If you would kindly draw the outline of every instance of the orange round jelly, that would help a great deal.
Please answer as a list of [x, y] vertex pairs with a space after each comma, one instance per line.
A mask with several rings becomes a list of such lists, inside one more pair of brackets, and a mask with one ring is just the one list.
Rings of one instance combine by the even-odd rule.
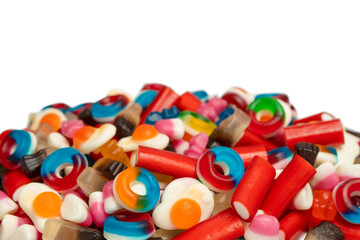
[[154, 137], [158, 134], [158, 132], [154, 126], [146, 124], [141, 124], [143, 125], [139, 125], [134, 131], [132, 135], [133, 140], [146, 140], [150, 139]]
[[36, 214], [41, 217], [45, 218], [49, 218], [56, 217], [60, 216], [60, 209], [62, 202], [60, 196], [53, 192], [42, 192], [34, 199], [33, 204], [33, 208]]
[[201, 217], [201, 209], [198, 203], [191, 199], [185, 198], [176, 202], [171, 209], [170, 216], [172, 223], [179, 229], [187, 229], [197, 224], [199, 221]]
[[95, 128], [91, 126], [85, 126], [77, 130], [74, 134], [73, 139], [74, 147], [77, 148], [78, 148], [93, 135], [96, 129], [97, 128]]
[[42, 117], [40, 123], [46, 123], [52, 127], [55, 132], [59, 130], [61, 125], [61, 120], [59, 116], [57, 114], [53, 113], [49, 113]]

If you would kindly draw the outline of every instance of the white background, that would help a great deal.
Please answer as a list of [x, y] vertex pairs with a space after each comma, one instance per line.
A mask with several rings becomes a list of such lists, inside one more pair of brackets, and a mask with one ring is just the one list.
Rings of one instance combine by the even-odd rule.
[[0, 1], [0, 131], [10, 128], [22, 128], [26, 126], [28, 113], [40, 110], [43, 106], [58, 102], [64, 102], [72, 106], [85, 102], [98, 100], [104, 97], [109, 90], [116, 88], [125, 90], [135, 96], [143, 84], [149, 82], [165, 83], [180, 94], [187, 90], [205, 90], [212, 95], [216, 94], [220, 96], [231, 86], [238, 86], [254, 93], [284, 92], [288, 94], [300, 117], [303, 117], [323, 111], [329, 112], [340, 118], [345, 126], [360, 131], [359, 91], [360, 67], [360, 1], [194, 1], [64, 1], [14, 1]]

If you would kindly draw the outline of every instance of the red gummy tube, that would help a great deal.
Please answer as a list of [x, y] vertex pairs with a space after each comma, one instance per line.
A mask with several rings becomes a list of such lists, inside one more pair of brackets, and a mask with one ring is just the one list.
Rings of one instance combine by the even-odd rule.
[[175, 237], [173, 240], [187, 240], [191, 239], [202, 240], [217, 240], [232, 239], [236, 239], [244, 235], [244, 228], [241, 220], [236, 211], [231, 208], [228, 208], [212, 217], [205, 220], [199, 223]]
[[262, 202], [270, 187], [274, 180], [276, 173], [274, 168], [268, 161], [261, 157], [255, 156], [252, 161], [239, 183], [233, 195], [231, 202], [232, 207], [236, 210], [242, 220], [246, 222], [250, 222], [253, 218], [261, 205]]
[[310, 211], [290, 211], [285, 217], [281, 219], [280, 223], [279, 240], [283, 240], [298, 239], [302, 233], [307, 231], [307, 228], [310, 215]]
[[32, 182], [25, 174], [22, 170], [13, 170], [15, 171], [10, 171], [6, 172], [2, 180], [3, 189], [8, 196], [13, 199], [13, 196], [16, 191], [16, 190], [25, 185]]
[[143, 146], [139, 146], [137, 153], [137, 161], [136, 166], [146, 168], [147, 170], [168, 175], [173, 176], [177, 178], [186, 177], [191, 177], [197, 179], [196, 169], [197, 159], [193, 158], [187, 156], [164, 150], [156, 149], [148, 147]]
[[332, 144], [344, 144], [344, 132], [343, 127], [339, 119], [334, 120], [326, 121], [322, 121], [304, 124], [295, 125], [284, 128], [284, 136], [286, 144], [290, 149], [294, 149], [296, 143], [301, 142], [307, 142], [315, 144], [327, 145]]
[[303, 118], [295, 120], [293, 123], [293, 125], [295, 125], [301, 123], [308, 123], [321, 121], [325, 121], [334, 120], [335, 118], [332, 114], [325, 112], [320, 112], [320, 113]]
[[249, 145], [257, 145], [259, 144], [264, 145], [267, 151], [270, 151], [278, 147], [277, 145], [250, 131], [246, 129], [243, 135], [238, 142], [234, 145], [235, 147]]
[[266, 149], [264, 145], [251, 145], [247, 146], [233, 147], [231, 148], [238, 153], [242, 159], [245, 167], [246, 170], [250, 164], [255, 156], [258, 156], [263, 158], [267, 160], [267, 153]]
[[360, 238], [360, 225], [358, 224], [353, 224], [345, 220], [338, 214], [332, 222], [334, 224], [342, 231], [346, 240], [359, 240]]
[[274, 182], [271, 187], [260, 209], [264, 211], [266, 214], [274, 216], [278, 218], [283, 214], [292, 200], [298, 192], [300, 190], [304, 187], [315, 174], [316, 172], [315, 168], [303, 158], [296, 154], [286, 167]]
[[145, 122], [146, 118], [150, 113], [155, 111], [158, 112], [162, 112], [163, 109], [168, 108], [169, 108], [174, 105], [174, 104], [177, 100], [179, 96], [178, 94], [174, 92], [171, 88], [164, 86], [164, 87], [160, 89], [153, 101], [146, 109], [141, 115], [140, 124], [146, 123]]
[[179, 109], [179, 110], [183, 111], [186, 110], [196, 112], [196, 111], [200, 106], [202, 102], [201, 101], [201, 100], [191, 93], [189, 92], [184, 92], [179, 98], [176, 105]]

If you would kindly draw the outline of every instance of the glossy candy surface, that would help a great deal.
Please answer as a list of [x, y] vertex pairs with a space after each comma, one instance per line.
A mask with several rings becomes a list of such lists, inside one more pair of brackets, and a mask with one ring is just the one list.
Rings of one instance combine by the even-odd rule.
[[[243, 175], [245, 170], [244, 164], [241, 158], [235, 151], [230, 148], [224, 147], [216, 147], [204, 153], [199, 159], [197, 163], [196, 170], [198, 176], [201, 181], [208, 187], [213, 190], [218, 192], [221, 191], [230, 190], [236, 187]], [[216, 166], [220, 167], [224, 174], [219, 173], [216, 169]]]
[[[75, 149], [73, 148], [63, 148], [54, 152], [47, 157], [44, 161], [41, 167], [41, 176], [44, 181], [44, 183], [58, 191], [62, 191], [73, 190], [77, 187], [77, 179], [83, 170], [87, 167], [88, 163], [84, 155]], [[72, 166], [72, 169], [68, 175], [64, 176], [61, 175], [61, 170], [63, 170], [66, 166]]]
[[[145, 212], [149, 211], [153, 209], [157, 203], [160, 196], [160, 188], [159, 184], [153, 174], [152, 174], [147, 170], [143, 168], [135, 167], [131, 167], [121, 172], [115, 179], [113, 184], [113, 188], [115, 199], [125, 208], [131, 211], [136, 212]], [[139, 194], [134, 191], [131, 187], [137, 182], [143, 186], [145, 191]]]
[[98, 122], [101, 123], [112, 122], [115, 118], [118, 113], [129, 103], [129, 98], [126, 96], [122, 94], [117, 94], [119, 95], [108, 96], [92, 104], [91, 110], [91, 114], [94, 119]]

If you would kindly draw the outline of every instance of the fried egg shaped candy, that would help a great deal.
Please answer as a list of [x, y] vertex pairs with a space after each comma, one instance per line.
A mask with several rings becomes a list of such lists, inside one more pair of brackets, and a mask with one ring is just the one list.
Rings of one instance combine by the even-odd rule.
[[279, 101], [273, 98], [267, 97], [263, 97], [256, 99], [247, 107], [247, 111], [251, 119], [251, 122], [249, 126], [249, 130], [265, 138], [273, 137], [280, 133], [284, 125], [285, 121], [285, 112], [282, 106]]
[[94, 191], [96, 192], [92, 192], [89, 197], [89, 205], [90, 211], [94, 224], [99, 227], [103, 227], [104, 223], [105, 220], [108, 216], [105, 211], [104, 206], [104, 196], [103, 192], [99, 191]]
[[266, 214], [274, 216], [278, 218], [283, 214], [297, 193], [301, 189], [309, 182], [311, 178], [315, 175], [316, 171], [312, 165], [311, 165], [304, 159], [298, 155], [295, 155], [294, 157], [287, 166], [275, 180], [270, 188], [270, 189], [264, 200], [260, 209]]
[[205, 240], [211, 239], [213, 240], [236, 239], [242, 237], [244, 234], [244, 227], [242, 222], [236, 211], [231, 208], [229, 208], [195, 225], [191, 228], [186, 230], [182, 233], [172, 239], [175, 240], [186, 240], [190, 239]]
[[165, 189], [162, 195], [160, 204], [154, 209], [153, 214], [154, 224], [160, 228], [168, 230], [181, 229], [187, 229], [210, 217], [214, 207], [214, 199], [212, 194], [208, 188], [197, 180], [192, 178], [179, 178], [172, 181]]
[[353, 224], [360, 224], [360, 178], [352, 178], [354, 179], [349, 179], [342, 182], [337, 185], [333, 191], [333, 198], [334, 202], [339, 214], [347, 221]]
[[168, 146], [169, 142], [169, 137], [157, 131], [155, 127], [151, 125], [146, 124], [142, 124], [138, 126], [137, 126], [133, 133], [131, 137], [126, 137], [119, 140], [118, 145], [120, 147], [122, 147], [125, 152], [128, 152], [137, 150], [138, 146], [145, 146], [158, 149], [164, 149]]
[[278, 240], [279, 238], [279, 223], [277, 218], [273, 216], [262, 214], [264, 215], [259, 215], [255, 216], [249, 225], [245, 232], [244, 236], [246, 240], [256, 240], [260, 239], [265, 240]]
[[108, 240], [143, 240], [148, 239], [152, 235], [153, 235], [155, 231], [155, 227], [153, 221], [148, 213], [136, 213], [128, 211], [122, 211], [115, 215], [107, 217], [104, 223], [104, 237]]
[[[63, 192], [77, 188], [77, 179], [83, 170], [87, 167], [88, 163], [86, 157], [82, 153], [75, 149], [70, 147], [66, 148], [59, 149], [49, 155], [43, 162], [40, 170], [42, 179], [43, 179], [44, 183], [58, 191]], [[72, 169], [69, 174], [65, 176], [61, 176], [61, 172], [64, 168], [72, 165]]]
[[39, 232], [43, 232], [45, 223], [48, 219], [53, 218], [60, 218], [60, 211], [62, 200], [58, 192], [44, 184], [40, 183], [33, 182], [28, 184], [24, 187], [20, 193], [19, 198], [19, 205], [23, 210], [30, 218], [36, 227]]
[[16, 212], [18, 208], [18, 205], [8, 196], [2, 191], [0, 191], [0, 222], [6, 214], [12, 214]]
[[139, 146], [136, 156], [135, 162], [131, 165], [135, 165], [139, 167], [145, 168], [150, 171], [164, 174], [172, 176], [177, 178], [188, 177], [197, 178], [196, 169], [197, 159], [189, 157], [179, 154], [164, 150], [161, 150], [143, 146]]
[[22, 218], [14, 215], [8, 214], [6, 214], [2, 220], [0, 227], [0, 240], [10, 240], [17, 228], [24, 224], [32, 224], [30, 219], [28, 218]]
[[[235, 188], [241, 179], [244, 173], [245, 169], [244, 164], [241, 158], [238, 153], [230, 148], [226, 147], [215, 147], [202, 154], [198, 160], [196, 167], [196, 172], [200, 181], [204, 183], [208, 187], [212, 190], [218, 192], [229, 190]], [[214, 166], [217, 166], [221, 168], [224, 174], [219, 173]]]
[[54, 108], [47, 108], [43, 110], [42, 110], [36, 114], [29, 127], [31, 131], [36, 131], [42, 123], [45, 123], [49, 125], [53, 130], [55, 132], [59, 130], [62, 122], [67, 120], [66, 116], [65, 115], [61, 110]]
[[343, 127], [339, 119], [334, 120], [317, 122], [311, 123], [294, 125], [284, 128], [284, 136], [286, 144], [290, 149], [294, 149], [296, 143], [301, 142], [307, 142], [315, 144], [325, 145], [336, 144], [344, 144], [344, 132]]
[[95, 121], [99, 122], [100, 123], [108, 123], [113, 121], [118, 113], [126, 107], [130, 101], [129, 97], [125, 95], [121, 94], [116, 94], [118, 95], [108, 96], [92, 104], [91, 110], [91, 114]]
[[6, 169], [12, 170], [20, 168], [21, 164], [21, 160], [23, 156], [32, 154], [35, 150], [37, 143], [37, 138], [32, 132], [23, 130], [8, 130], [1, 133], [0, 138], [0, 162]]
[[[160, 195], [160, 187], [154, 175], [146, 169], [138, 167], [131, 167], [118, 174], [114, 181], [113, 186], [113, 190], [115, 198], [120, 205], [132, 212], [147, 212], [151, 210], [155, 207], [158, 202]], [[137, 184], [144, 187], [145, 191], [139, 194], [131, 188]]]
[[298, 239], [302, 233], [306, 232], [308, 224], [310, 213], [310, 211], [291, 211], [283, 217], [280, 221], [279, 240], [285, 240]]
[[64, 195], [63, 201], [61, 205], [60, 212], [62, 218], [71, 222], [73, 222], [82, 226], [87, 227], [91, 225], [92, 223], [92, 217], [89, 211], [89, 208], [86, 202], [74, 193], [70, 192]]
[[270, 187], [274, 180], [275, 176], [275, 170], [273, 166], [266, 160], [256, 155], [247, 169], [244, 175], [237, 186], [231, 201], [233, 207], [237, 212], [243, 221], [247, 222], [251, 222], [251, 221], [260, 207], [263, 200]]
[[91, 152], [97, 149], [103, 145], [115, 136], [116, 128], [114, 125], [110, 124], [104, 124], [98, 128], [95, 128], [91, 126], [85, 126], [81, 128], [80, 128], [74, 133], [73, 138], [74, 147], [84, 154], [90, 153]]
[[66, 239], [87, 240], [104, 240], [102, 232], [93, 228], [83, 227], [76, 224], [64, 220], [58, 219], [50, 219], [46, 221], [43, 233], [42, 240], [62, 240]]

